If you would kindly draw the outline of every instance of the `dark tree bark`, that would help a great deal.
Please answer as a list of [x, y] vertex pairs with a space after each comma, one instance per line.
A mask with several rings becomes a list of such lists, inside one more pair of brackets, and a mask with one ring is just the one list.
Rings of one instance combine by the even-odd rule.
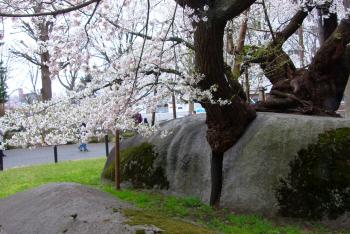
[[[50, 58], [49, 52], [45, 51], [40, 53], [40, 59], [41, 67], [40, 65], [41, 71], [42, 87], [41, 92], [42, 100], [44, 101], [51, 100], [52, 96], [52, 92], [51, 77], [50, 79], [51, 74], [48, 65]], [[50, 25], [51, 23], [45, 21], [39, 25], [40, 33], [40, 40], [44, 42], [48, 41], [49, 39], [49, 35]]]
[[[323, 44], [330, 36], [334, 31], [338, 25], [337, 13], [329, 13], [329, 6], [321, 6], [317, 8], [319, 18], [318, 22], [319, 34], [319, 39], [320, 45], [324, 45]], [[327, 17], [322, 17], [325, 15], [330, 15]]]
[[213, 104], [208, 101], [202, 101], [201, 103], [206, 110], [207, 114], [207, 119], [206, 121], [208, 126], [207, 139], [212, 148], [213, 152], [218, 153], [223, 153], [233, 145], [244, 131], [246, 126], [252, 119], [255, 115], [254, 111], [245, 102], [238, 94], [241, 88], [237, 81], [229, 83], [225, 77], [223, 54], [223, 38], [225, 23], [220, 21], [216, 22], [214, 21], [209, 23], [202, 23], [198, 24], [195, 33], [195, 64], [198, 72], [206, 77], [198, 84], [201, 89], [207, 90], [214, 85], [218, 86], [217, 92], [213, 93], [214, 99], [217, 100], [221, 99], [231, 101], [231, 105], [225, 105]]
[[221, 153], [217, 154], [213, 153], [211, 161], [211, 173], [212, 177], [211, 190], [210, 204], [218, 206], [218, 201], [220, 200], [220, 196], [222, 188], [222, 183], [223, 177], [222, 173], [223, 167], [223, 154]]
[[332, 35], [328, 38], [316, 54], [306, 73], [300, 78], [293, 82], [294, 93], [298, 96], [305, 100], [310, 100], [315, 107], [325, 111], [326, 112], [334, 113], [338, 109], [343, 96], [345, 87], [349, 76], [349, 71], [346, 64], [350, 61], [344, 61], [346, 48], [347, 45], [350, 41], [350, 19], [343, 19]]
[[[318, 51], [308, 69], [297, 69], [288, 55], [283, 51], [282, 47], [285, 41], [298, 30], [303, 21], [309, 13], [303, 10], [299, 10], [294, 16], [286, 27], [281, 31], [274, 34], [274, 40], [266, 47], [253, 49], [253, 57], [249, 62], [258, 62], [273, 85], [270, 95], [270, 98], [256, 106], [257, 110], [281, 112], [297, 112], [305, 114], [323, 114], [332, 115], [336, 110], [342, 96], [349, 73], [349, 57], [345, 52], [346, 46], [350, 41], [350, 23], [348, 19], [342, 20], [339, 26], [334, 25], [335, 18], [331, 17], [328, 22], [323, 22], [324, 30], [322, 35], [327, 39], [322, 47]], [[201, 103], [206, 110], [207, 116], [206, 122], [208, 127], [207, 138], [212, 150], [212, 187], [210, 205], [218, 205], [222, 187], [222, 165], [224, 152], [234, 145], [256, 115], [255, 111], [245, 102], [246, 98], [239, 83], [234, 79], [230, 79], [231, 75], [223, 61], [223, 43], [224, 29], [228, 20], [240, 14], [252, 4], [254, 0], [218, 0], [209, 2], [210, 9], [205, 13], [208, 18], [206, 22], [201, 21], [195, 25], [194, 45], [195, 53], [195, 63], [197, 72], [206, 76], [198, 84], [199, 89], [206, 90], [215, 85], [217, 89], [213, 94], [214, 100], [222, 99], [231, 101], [230, 105], [220, 105], [203, 99]], [[201, 10], [207, 1], [176, 0], [182, 6], [188, 6], [194, 9], [196, 13], [203, 17]]]
[[298, 51], [299, 56], [300, 66], [303, 67], [305, 66], [305, 52], [304, 37], [304, 33], [303, 26], [301, 25], [298, 31], [298, 41], [299, 45], [300, 49], [299, 47], [299, 53]]
[[[195, 34], [196, 66], [198, 72], [205, 75], [205, 78], [198, 84], [201, 89], [207, 90], [214, 85], [218, 85], [218, 90], [213, 94], [215, 100], [223, 99], [231, 101], [231, 105], [225, 105], [213, 104], [209, 101], [201, 101], [202, 106], [206, 109], [207, 115], [206, 123], [208, 127], [207, 138], [212, 150], [212, 157], [222, 157], [225, 151], [232, 147], [242, 134], [248, 125], [255, 117], [255, 112], [238, 94], [241, 88], [237, 81], [232, 81], [231, 84], [225, 78], [223, 55], [223, 37], [225, 22], [200, 23], [197, 27]], [[216, 159], [212, 159], [212, 184], [211, 205], [218, 205], [221, 190], [222, 166]]]
[[327, 115], [334, 115], [340, 104], [349, 74], [349, 70], [345, 68], [346, 64], [350, 61], [344, 61], [346, 45], [350, 42], [350, 32], [349, 19], [344, 19], [337, 27], [336, 18], [336, 14], [323, 21], [323, 37], [327, 39], [318, 51], [307, 69], [296, 69], [290, 58], [282, 49], [283, 43], [300, 27], [308, 12], [298, 11], [287, 26], [280, 32], [276, 34], [276, 40], [271, 42], [268, 46], [265, 53], [251, 61], [259, 63], [266, 76], [273, 85], [269, 97], [265, 102], [259, 103], [256, 107], [257, 110], [279, 112], [290, 112], [306, 114]]
[[236, 48], [234, 51], [235, 55], [232, 72], [235, 79], [238, 79], [241, 73], [241, 68], [243, 57], [243, 50], [246, 36], [248, 27], [248, 19], [249, 9], [244, 12], [244, 18], [240, 28], [239, 35]]
[[307, 17], [308, 13], [303, 10], [299, 10], [292, 18], [287, 26], [281, 31], [276, 33], [275, 39], [270, 42], [266, 48], [258, 48], [256, 49], [250, 62], [259, 63], [265, 75], [274, 86], [278, 83], [282, 83], [286, 80], [290, 79], [295, 76], [296, 68], [294, 64], [288, 55], [283, 51], [282, 46], [288, 39], [291, 36], [296, 32], [306, 17]]
[[[248, 105], [242, 97], [242, 89], [238, 82], [227, 77], [223, 57], [223, 39], [225, 26], [228, 20], [240, 14], [249, 7], [255, 0], [230, 0], [221, 0], [212, 3], [207, 13], [208, 21], [204, 22], [202, 21], [195, 25], [196, 26], [194, 38], [195, 46], [195, 64], [197, 72], [206, 76], [197, 85], [203, 90], [207, 90], [214, 85], [217, 86], [217, 91], [213, 93], [214, 100], [228, 100], [232, 103], [228, 105], [223, 105], [212, 103], [208, 100], [202, 100], [201, 103], [206, 110], [207, 116], [206, 122], [208, 127], [207, 138], [212, 150], [212, 189], [210, 201], [211, 205], [218, 205], [222, 186], [222, 158], [225, 151], [232, 147], [243, 133], [250, 122], [255, 118], [256, 114], [253, 108]], [[186, 5], [195, 9], [201, 8], [205, 5], [204, 1], [177, 0], [182, 7]]]

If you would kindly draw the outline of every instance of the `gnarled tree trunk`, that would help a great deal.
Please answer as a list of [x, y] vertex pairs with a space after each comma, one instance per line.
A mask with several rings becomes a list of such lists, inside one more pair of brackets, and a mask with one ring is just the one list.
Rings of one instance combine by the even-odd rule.
[[266, 50], [274, 53], [267, 52], [256, 58], [254, 62], [260, 63], [261, 67], [273, 85], [271, 90], [269, 99], [265, 102], [259, 103], [256, 107], [257, 110], [278, 112], [290, 112], [306, 114], [327, 115], [336, 115], [335, 111], [337, 110], [344, 93], [345, 86], [348, 79], [349, 73], [347, 56], [345, 52], [347, 44], [350, 42], [350, 23], [349, 19], [343, 19], [338, 27], [336, 21], [336, 15], [324, 20], [322, 34], [322, 38], [328, 37], [317, 52], [308, 68], [309, 69], [296, 69], [290, 58], [282, 49], [283, 43], [298, 29], [302, 22], [307, 17], [307, 12], [299, 11], [291, 20], [284, 30], [276, 34], [276, 40], [270, 43]]
[[[217, 91], [213, 93], [214, 101], [223, 100], [227, 100], [231, 103], [227, 105], [221, 105], [218, 103], [213, 103], [208, 100], [202, 100], [201, 103], [206, 110], [207, 116], [206, 122], [208, 127], [207, 138], [212, 150], [212, 189], [210, 201], [211, 205], [218, 205], [222, 186], [222, 165], [224, 152], [234, 145], [234, 144], [244, 132], [248, 124], [255, 118], [256, 114], [253, 108], [246, 103], [241, 92], [241, 87], [238, 82], [229, 78], [225, 75], [226, 69], [223, 58], [223, 39], [225, 26], [228, 20], [240, 14], [252, 4], [255, 0], [232, 0], [230, 1], [224, 0], [213, 2], [206, 14], [209, 20], [200, 22], [196, 24], [194, 39], [195, 47], [195, 61], [196, 71], [205, 76], [197, 85], [203, 90], [209, 90], [214, 84], [217, 88]], [[186, 5], [194, 9], [203, 8], [206, 1], [176, 0], [182, 6]]]

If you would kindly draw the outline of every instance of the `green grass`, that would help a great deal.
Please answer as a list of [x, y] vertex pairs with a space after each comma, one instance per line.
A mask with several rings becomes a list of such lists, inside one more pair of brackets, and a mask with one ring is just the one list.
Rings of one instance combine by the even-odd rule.
[[0, 173], [0, 199], [16, 193], [45, 184], [53, 182], [74, 182], [86, 185], [96, 186], [100, 185], [100, 172], [101, 172], [105, 162], [105, 158], [61, 162], [57, 164], [49, 164], [34, 166], [11, 169]]
[[[35, 166], [12, 169], [0, 172], [0, 198], [4, 198], [13, 194], [48, 183], [55, 182], [74, 182], [94, 187], [114, 195], [125, 201], [129, 202], [142, 209], [140, 210], [124, 210], [123, 213], [131, 219], [127, 223], [134, 224], [152, 224], [163, 229], [168, 233], [223, 233], [246, 234], [297, 234], [309, 233], [320, 234], [333, 233], [326, 230], [322, 227], [313, 226], [307, 230], [297, 225], [276, 225], [271, 221], [256, 215], [236, 215], [226, 210], [215, 211], [209, 206], [202, 203], [196, 198], [192, 197], [182, 198], [171, 196], [165, 196], [158, 193], [145, 192], [132, 190], [125, 190], [117, 191], [110, 185], [102, 185], [100, 181], [100, 175], [106, 159], [103, 158], [84, 160], [63, 162], [56, 164], [52, 164]], [[202, 225], [203, 226], [192, 225], [188, 220]]]

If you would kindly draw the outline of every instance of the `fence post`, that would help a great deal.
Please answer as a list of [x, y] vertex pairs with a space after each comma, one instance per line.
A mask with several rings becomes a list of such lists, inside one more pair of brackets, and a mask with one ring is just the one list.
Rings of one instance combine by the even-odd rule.
[[108, 157], [109, 153], [109, 145], [108, 141], [109, 143], [108, 135], [105, 135], [104, 140], [105, 138], [105, 145], [106, 153], [106, 157]]
[[4, 153], [3, 155], [3, 150], [0, 150], [0, 171], [3, 171], [3, 159]]
[[55, 145], [54, 148], [54, 160], [56, 164], [58, 161], [57, 147], [57, 145]]

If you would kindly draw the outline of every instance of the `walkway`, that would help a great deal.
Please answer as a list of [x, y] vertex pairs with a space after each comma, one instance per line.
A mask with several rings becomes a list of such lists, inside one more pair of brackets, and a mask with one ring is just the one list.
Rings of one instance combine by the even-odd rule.
[[[4, 162], [4, 169], [9, 169], [9, 168], [26, 166], [38, 164], [54, 163], [54, 152], [53, 147], [41, 147], [43, 148], [29, 149], [18, 149], [8, 150], [4, 151], [6, 157], [3, 158]], [[98, 143], [96, 144], [88, 144], [89, 152], [83, 152], [79, 151], [77, 144], [71, 145], [66, 145], [58, 146], [58, 162], [62, 161], [83, 159], [100, 157], [106, 155], [105, 151], [105, 147], [104, 143]], [[113, 143], [109, 143], [109, 148], [113, 147]]]

